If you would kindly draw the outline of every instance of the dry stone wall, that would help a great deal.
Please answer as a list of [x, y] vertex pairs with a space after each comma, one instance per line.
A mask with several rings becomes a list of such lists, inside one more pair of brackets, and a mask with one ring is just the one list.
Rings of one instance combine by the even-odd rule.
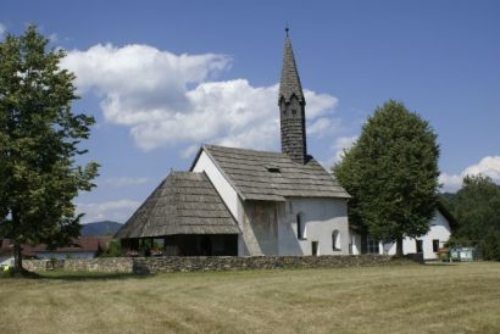
[[23, 260], [24, 267], [29, 270], [41, 272], [55, 270], [62, 270], [76, 272], [130, 273], [137, 273], [141, 274], [167, 272], [214, 271], [261, 269], [318, 268], [332, 268], [389, 265], [422, 262], [420, 258], [413, 257], [395, 261], [391, 256], [373, 255], [351, 255], [347, 256], [265, 256], [243, 257], [179, 257], [175, 256], [155, 257], [126, 257], [86, 259], [46, 260]]

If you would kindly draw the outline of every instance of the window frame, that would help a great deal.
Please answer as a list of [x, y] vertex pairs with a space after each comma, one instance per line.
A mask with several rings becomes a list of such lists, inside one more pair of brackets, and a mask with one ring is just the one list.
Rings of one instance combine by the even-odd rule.
[[436, 253], [439, 251], [440, 247], [440, 240], [438, 239], [433, 239], [432, 242], [433, 252]]
[[366, 253], [369, 254], [380, 254], [380, 241], [377, 240], [370, 237], [367, 237], [366, 242]]
[[332, 250], [335, 251], [341, 251], [341, 244], [340, 231], [336, 229], [332, 231]]
[[423, 253], [423, 240], [419, 239], [415, 239], [416, 243], [415, 245], [416, 247], [416, 253]]
[[305, 225], [303, 217], [303, 214], [299, 212], [299, 213], [296, 214], [296, 219], [297, 235], [297, 239], [300, 240], [307, 240]]

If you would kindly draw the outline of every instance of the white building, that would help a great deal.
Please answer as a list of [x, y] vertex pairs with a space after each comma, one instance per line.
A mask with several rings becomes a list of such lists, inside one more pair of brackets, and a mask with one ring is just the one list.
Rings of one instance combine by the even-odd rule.
[[[434, 217], [430, 222], [428, 232], [424, 235], [418, 238], [411, 238], [407, 237], [403, 239], [403, 254], [418, 253], [423, 253], [424, 260], [433, 260], [437, 259], [438, 250], [444, 247], [445, 243], [449, 240], [452, 230], [456, 223], [454, 219], [442, 204], [439, 204]], [[352, 254], [359, 254], [364, 253], [396, 255], [396, 242], [387, 242], [377, 241], [369, 237], [363, 238], [358, 234], [351, 230], [351, 250]]]
[[[250, 256], [273, 255], [341, 255], [367, 253], [395, 254], [395, 246], [364, 238], [349, 231], [347, 212], [347, 201], [350, 196], [336, 181], [307, 151], [305, 119], [305, 100], [298, 73], [290, 40], [287, 35], [285, 45], [278, 101], [280, 120], [282, 152], [270, 152], [210, 145], [202, 145], [189, 172], [173, 172], [159, 185], [115, 236], [122, 241], [122, 247], [134, 250], [151, 247], [155, 244], [155, 239], [160, 239], [166, 255], [229, 255]], [[443, 246], [450, 236], [450, 223], [444, 215], [438, 212], [428, 234], [417, 241], [409, 239], [404, 240], [404, 253], [415, 253], [420, 246], [426, 258], [435, 258], [436, 249]]]
[[125, 248], [147, 247], [153, 244], [153, 239], [163, 239], [166, 253], [172, 255], [232, 255], [247, 256], [270, 255], [306, 255], [349, 254], [349, 234], [347, 212], [347, 200], [350, 196], [307, 151], [305, 120], [305, 100], [298, 73], [290, 40], [287, 35], [286, 40], [278, 101], [280, 116], [282, 152], [269, 152], [210, 145], [202, 146], [189, 172], [172, 172], [160, 185], [117, 233]]
[[248, 150], [206, 145], [202, 147], [191, 168], [191, 172], [204, 172], [217, 190], [237, 224], [241, 232], [238, 238], [238, 255], [307, 255], [348, 254], [348, 243], [347, 194], [316, 161], [310, 158], [305, 165], [295, 163], [286, 154]]

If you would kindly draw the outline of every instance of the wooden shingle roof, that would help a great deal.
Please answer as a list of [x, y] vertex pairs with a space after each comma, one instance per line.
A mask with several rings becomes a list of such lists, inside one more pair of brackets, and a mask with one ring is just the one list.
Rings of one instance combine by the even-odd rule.
[[238, 234], [239, 230], [234, 219], [211, 183], [205, 173], [181, 172], [171, 172], [151, 194], [119, 231], [115, 234], [115, 238], [132, 238], [155, 237], [180, 234]]
[[348, 194], [326, 170], [311, 156], [306, 164], [297, 163], [291, 160], [289, 156], [283, 153], [251, 150], [211, 145], [204, 145], [202, 148], [227, 178], [243, 200], [259, 200], [284, 201], [287, 197], [350, 198]]
[[299, 101], [305, 103], [305, 100], [296, 64], [293, 50], [290, 38], [286, 35], [285, 44], [283, 60], [283, 65], [281, 75], [280, 85], [279, 92], [279, 100], [284, 99], [285, 102], [290, 102], [292, 96], [296, 96]]

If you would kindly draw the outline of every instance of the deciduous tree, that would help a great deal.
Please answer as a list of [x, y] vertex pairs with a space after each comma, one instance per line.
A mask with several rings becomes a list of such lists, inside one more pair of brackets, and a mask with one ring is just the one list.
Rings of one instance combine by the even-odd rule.
[[363, 127], [361, 135], [350, 151], [346, 151], [343, 159], [332, 168], [338, 180], [353, 197], [349, 205], [350, 223], [378, 239], [388, 241], [397, 241], [397, 254], [402, 255], [402, 238], [407, 237], [417, 237], [428, 232], [429, 223], [435, 212], [439, 187], [438, 178], [439, 174], [438, 165], [439, 148], [436, 142], [436, 135], [427, 121], [423, 120], [418, 114], [408, 111], [402, 103], [391, 100], [376, 110]]
[[479, 246], [485, 259], [500, 261], [500, 186], [494, 183], [492, 179], [486, 176], [480, 175], [475, 176], [466, 176], [463, 181], [463, 187], [454, 195], [448, 195], [448, 204], [451, 212], [453, 213], [459, 224], [458, 228], [453, 234], [451, 244], [466, 246]]
[[0, 45], [0, 238], [9, 238], [14, 242], [15, 272], [23, 272], [21, 250], [22, 244], [46, 243], [54, 246], [64, 244], [79, 234], [79, 220], [81, 215], [75, 215], [75, 207], [72, 201], [79, 191], [89, 191], [94, 185], [91, 181], [97, 175], [98, 165], [94, 161], [82, 166], [76, 164], [76, 157], [87, 152], [80, 147], [81, 140], [88, 138], [94, 119], [84, 114], [74, 114], [71, 109], [72, 103], [77, 98], [73, 84], [74, 75], [59, 67], [59, 62], [66, 54], [61, 50], [49, 49], [47, 39], [36, 31], [35, 26], [30, 26], [21, 37], [8, 34]]

